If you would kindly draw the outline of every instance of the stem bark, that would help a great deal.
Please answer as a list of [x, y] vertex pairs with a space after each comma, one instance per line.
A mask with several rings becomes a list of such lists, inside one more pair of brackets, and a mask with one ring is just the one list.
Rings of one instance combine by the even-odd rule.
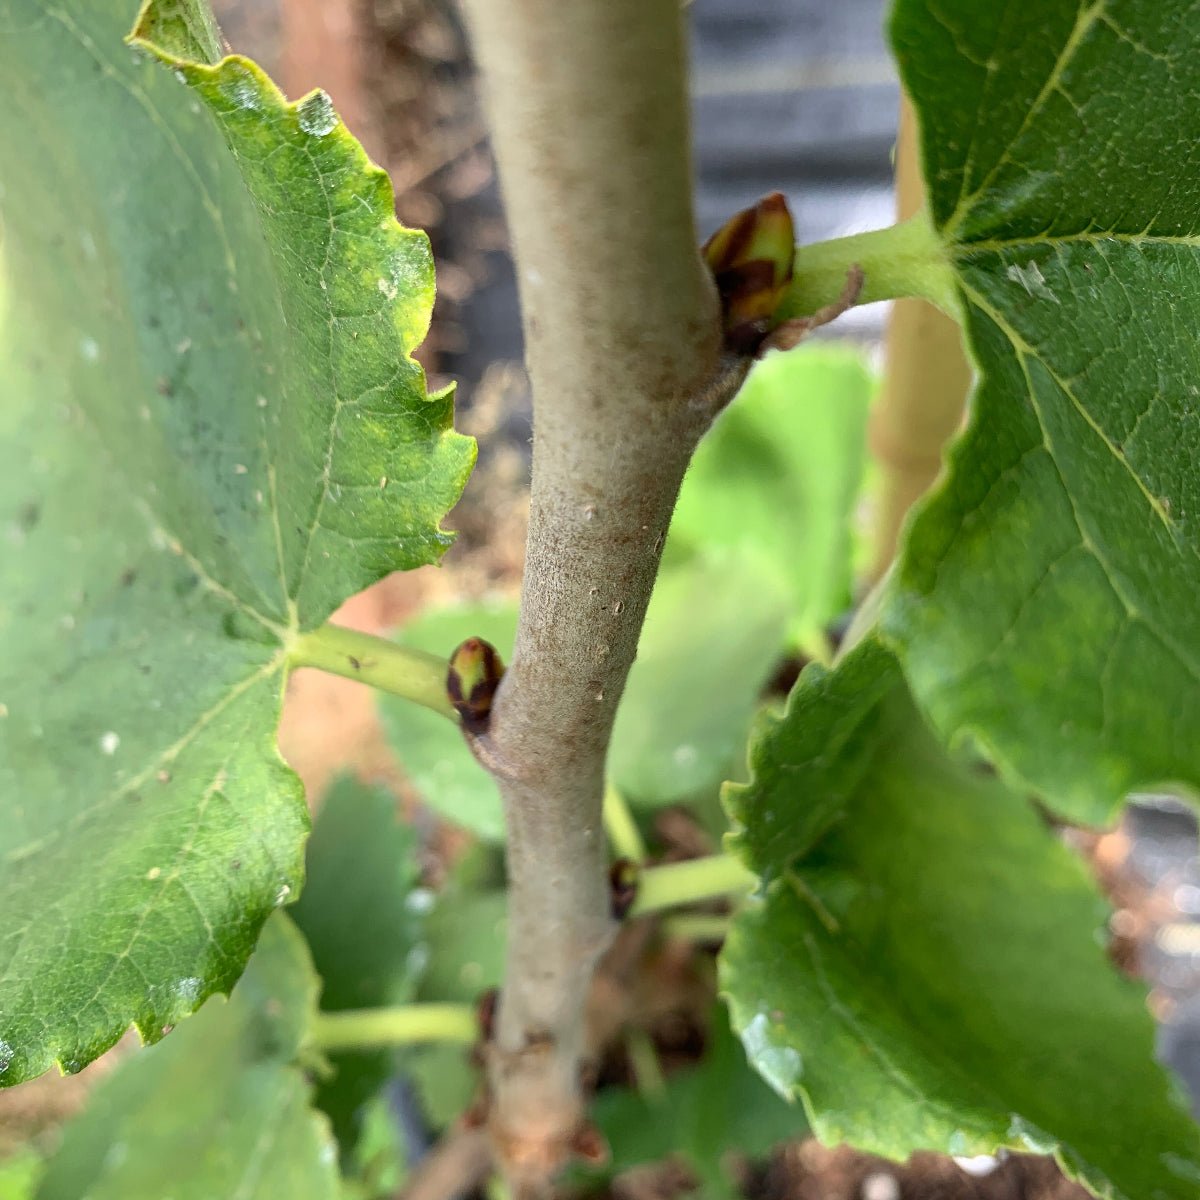
[[475, 752], [498, 780], [508, 824], [509, 936], [505, 981], [490, 1061], [490, 1130], [497, 1155], [518, 1195], [535, 1192], [565, 1163], [585, 1126], [581, 1073], [584, 1007], [594, 965], [612, 937], [601, 812], [605, 757], [616, 710], [633, 658], [678, 488], [697, 441], [741, 382], [746, 365], [722, 355], [717, 297], [699, 254], [692, 210], [683, 17], [679, 0], [465, 0], [481, 70], [518, 271], [535, 425], [529, 529], [520, 619], [513, 659]]

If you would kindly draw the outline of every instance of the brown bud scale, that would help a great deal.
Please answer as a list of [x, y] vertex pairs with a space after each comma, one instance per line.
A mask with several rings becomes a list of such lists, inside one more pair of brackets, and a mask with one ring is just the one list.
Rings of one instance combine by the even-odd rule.
[[637, 865], [630, 858], [619, 858], [612, 863], [609, 873], [611, 912], [614, 920], [621, 921], [627, 916], [637, 897], [640, 873]]
[[472, 637], [460, 644], [450, 657], [446, 683], [447, 695], [452, 706], [459, 715], [465, 730], [476, 735], [486, 732], [495, 695], [504, 673], [503, 663], [494, 647], [481, 638]]
[[785, 297], [792, 278], [794, 251], [794, 226], [786, 201], [780, 192], [774, 192], [760, 200], [756, 205], [736, 214], [705, 243], [702, 252], [713, 274], [721, 301], [726, 347], [739, 354], [753, 354], [773, 327], [775, 313]]

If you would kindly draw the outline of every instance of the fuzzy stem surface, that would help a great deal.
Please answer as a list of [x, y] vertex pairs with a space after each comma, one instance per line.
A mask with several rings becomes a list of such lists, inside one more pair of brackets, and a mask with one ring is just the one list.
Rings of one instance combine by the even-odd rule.
[[513, 658], [476, 751], [500, 784], [508, 827], [509, 933], [505, 981], [489, 1063], [490, 1130], [497, 1155], [517, 1195], [536, 1194], [579, 1146], [584, 1125], [583, 1014], [594, 965], [612, 937], [602, 811], [605, 757], [615, 714], [636, 647], [678, 489], [696, 443], [744, 377], [745, 364], [723, 356], [716, 292], [698, 251], [692, 208], [683, 15], [678, 0], [466, 0], [505, 198], [517, 270], [534, 407], [531, 507], [520, 618]]

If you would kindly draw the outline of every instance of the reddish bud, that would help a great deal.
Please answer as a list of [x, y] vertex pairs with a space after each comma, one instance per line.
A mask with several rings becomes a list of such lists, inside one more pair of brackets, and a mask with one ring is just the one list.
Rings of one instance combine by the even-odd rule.
[[721, 301], [726, 345], [737, 353], [753, 353], [772, 327], [774, 315], [785, 297], [792, 276], [795, 240], [792, 218], [782, 193], [773, 192], [755, 205], [736, 214], [705, 243], [702, 252], [714, 276]]
[[476, 1002], [476, 1014], [482, 1042], [487, 1043], [494, 1039], [495, 1022], [499, 1003], [499, 989], [494, 987], [488, 989], [481, 993]]
[[588, 1121], [578, 1127], [571, 1138], [570, 1149], [579, 1159], [591, 1165], [598, 1166], [607, 1162], [611, 1154], [604, 1136], [597, 1127]]
[[628, 858], [621, 858], [614, 861], [609, 872], [611, 910], [614, 920], [621, 921], [626, 917], [635, 902], [638, 890], [640, 872], [636, 864]]
[[461, 643], [451, 655], [447, 677], [447, 694], [451, 704], [460, 716], [464, 729], [476, 735], [486, 731], [496, 691], [504, 673], [503, 664], [495, 648], [481, 638], [473, 637]]
[[487, 1124], [490, 1106], [487, 1096], [480, 1096], [473, 1100], [463, 1113], [461, 1119], [461, 1125], [464, 1130], [474, 1130], [483, 1128]]

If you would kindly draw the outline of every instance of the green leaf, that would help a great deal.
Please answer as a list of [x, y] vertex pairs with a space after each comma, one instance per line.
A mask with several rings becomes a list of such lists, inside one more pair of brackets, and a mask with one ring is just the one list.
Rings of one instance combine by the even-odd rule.
[[353, 1175], [343, 1178], [343, 1200], [376, 1200], [399, 1192], [408, 1174], [406, 1137], [395, 1112], [395, 1101], [385, 1087], [369, 1100], [362, 1111], [360, 1120], [361, 1130], [350, 1165]]
[[742, 390], [701, 442], [684, 483], [671, 525], [671, 542], [700, 552], [723, 546], [757, 558], [765, 568], [781, 575], [791, 598], [791, 634], [796, 643], [823, 648], [827, 625], [847, 610], [851, 600], [851, 518], [862, 480], [868, 407], [874, 384], [858, 352], [831, 347], [804, 347], [794, 352], [770, 354], [755, 366]]
[[763, 1156], [775, 1145], [805, 1132], [803, 1114], [780, 1099], [748, 1064], [744, 1050], [732, 1034], [724, 1008], [714, 1013], [710, 1041], [700, 1065], [669, 1075], [663, 1095], [655, 1097], [624, 1089], [603, 1090], [597, 1097], [592, 1115], [611, 1147], [613, 1157], [603, 1170], [605, 1177], [676, 1154], [682, 1156], [699, 1177], [704, 1197], [737, 1195], [725, 1170], [725, 1159], [731, 1152], [751, 1158]]
[[251, 63], [231, 58], [215, 66], [179, 62], [173, 72], [121, 43], [133, 12], [107, 0], [68, 0], [50, 7], [0, 0], [0, 70], [8, 96], [0, 137], [3, 164], [0, 344], [0, 521], [7, 543], [0, 565], [0, 1082], [17, 1083], [59, 1062], [74, 1071], [112, 1044], [132, 1020], [148, 1039], [235, 980], [270, 909], [298, 891], [307, 818], [298, 780], [281, 762], [274, 741], [289, 646], [297, 632], [321, 623], [339, 602], [387, 572], [437, 559], [448, 540], [437, 522], [460, 492], [474, 449], [450, 429], [450, 398], [426, 396], [421, 369], [409, 356], [428, 323], [434, 281], [425, 236], [396, 227], [387, 177], [371, 166], [319, 94], [292, 107]]
[[[475, 1003], [485, 991], [502, 984], [506, 945], [506, 892], [466, 876], [472, 864], [466, 863], [436, 896], [426, 925], [428, 963], [418, 991], [420, 1001]], [[463, 1113], [477, 1091], [480, 1076], [469, 1051], [460, 1045], [437, 1043], [410, 1049], [404, 1055], [405, 1071], [412, 1079], [420, 1095], [425, 1116], [434, 1128], [445, 1128]]]
[[[1194, 1197], [1200, 1176], [1200, 1132], [1189, 1117], [1180, 1090], [1153, 1061], [1154, 1030], [1141, 987], [1117, 975], [1105, 955], [1107, 909], [1088, 874], [1023, 795], [1012, 792], [974, 761], [948, 758], [917, 715], [892, 663], [876, 642], [866, 641], [830, 677], [812, 670], [803, 675], [786, 717], [767, 732], [755, 758], [768, 767], [746, 788], [731, 789], [730, 805], [748, 832], [787, 822], [796, 829], [796, 841], [753, 839], [756, 859], [769, 856], [777, 879], [738, 915], [722, 955], [721, 976], [736, 1026], [753, 1061], [783, 1095], [802, 1097], [817, 1136], [902, 1160], [919, 1148], [969, 1156], [1003, 1147], [1056, 1153], [1067, 1169], [1099, 1194], [1135, 1200]], [[820, 838], [792, 810], [837, 795], [837, 813], [824, 813]], [[837, 677], [843, 670], [858, 684], [858, 708], [846, 699]], [[841, 703], [817, 705], [820, 693], [842, 695]]]
[[1058, 0], [1018, 10], [974, 0], [898, 0], [891, 29], [906, 87], [918, 110], [932, 215], [962, 289], [967, 332], [981, 375], [970, 429], [952, 454], [948, 478], [912, 526], [886, 623], [920, 702], [946, 738], [974, 737], [1069, 820], [1105, 825], [1126, 791], [1150, 783], [1200, 787], [1200, 538], [1200, 456], [1194, 299], [1200, 276], [1200, 207], [1194, 182], [1200, 162], [1200, 16], [1193, 3], [1137, 0], [1087, 4]]
[[426, 932], [429, 954], [425, 974], [418, 989], [421, 1001], [474, 1001], [483, 992], [502, 983], [506, 936], [506, 893], [498, 889], [476, 890], [451, 883], [435, 896], [427, 921]]
[[[845, 818], [847, 806], [868, 772], [880, 717], [878, 702], [895, 689], [900, 677], [892, 655], [871, 641], [833, 670], [811, 663], [790, 696], [784, 719], [764, 713], [752, 738], [749, 755], [752, 782], [747, 785], [727, 785], [723, 799], [734, 828], [727, 838], [728, 848], [742, 857], [748, 867], [770, 880], [794, 860], [809, 851], [833, 825]], [[799, 797], [798, 802], [782, 803], [775, 797]]]
[[37, 1193], [38, 1200], [200, 1200], [236, 1196], [241, 1200], [332, 1200], [339, 1195], [335, 1148], [324, 1119], [310, 1109], [310, 1088], [295, 1060], [315, 1008], [318, 984], [301, 935], [282, 913], [265, 925], [258, 948], [228, 1001], [215, 996], [161, 1044], [138, 1052], [96, 1087], [83, 1114], [71, 1123]]
[[[388, 792], [344, 777], [331, 788], [324, 800], [308, 846], [306, 889], [290, 913], [308, 942], [316, 970], [324, 982], [321, 997], [322, 1011], [339, 1011], [405, 1004], [414, 999], [424, 957], [421, 911], [425, 893], [416, 891], [419, 875], [416, 837], [411, 827], [398, 822], [396, 799]], [[331, 1054], [332, 1075], [317, 1086], [316, 1103], [330, 1117], [344, 1160], [352, 1155], [362, 1132], [365, 1107], [392, 1072], [395, 1055], [385, 1051]]]
[[715, 791], [743, 757], [748, 730], [761, 694], [785, 642], [790, 598], [777, 573], [757, 556], [740, 549], [701, 555], [662, 571], [651, 599], [636, 658], [619, 706], [608, 758], [608, 771], [617, 790], [635, 807], [658, 807]]

